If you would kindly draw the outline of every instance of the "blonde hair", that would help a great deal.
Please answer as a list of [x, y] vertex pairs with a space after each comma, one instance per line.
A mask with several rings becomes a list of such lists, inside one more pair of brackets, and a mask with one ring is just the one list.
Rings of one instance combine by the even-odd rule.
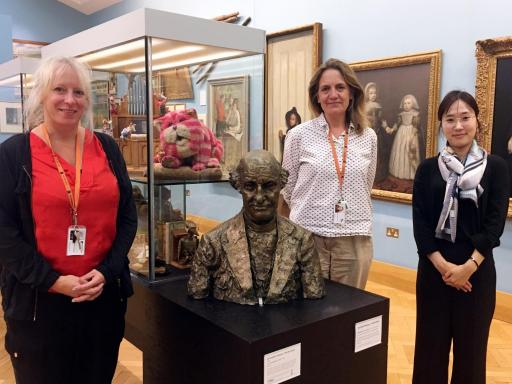
[[44, 117], [43, 102], [50, 92], [55, 80], [64, 70], [69, 69], [76, 73], [79, 80], [80, 86], [85, 96], [85, 109], [81, 119], [83, 126], [93, 129], [92, 108], [91, 71], [87, 65], [74, 58], [61, 56], [55, 56], [43, 60], [33, 76], [34, 87], [30, 90], [28, 98], [25, 104], [25, 115], [27, 124], [30, 130], [44, 122]]
[[404, 109], [403, 108], [404, 103], [407, 98], [411, 99], [412, 105], [412, 109], [419, 111], [419, 105], [415, 96], [411, 94], [406, 94], [402, 99], [400, 105], [400, 109]]
[[323, 111], [318, 100], [319, 83], [322, 75], [327, 69], [334, 69], [339, 71], [344, 80], [349, 86], [352, 96], [352, 100], [346, 112], [346, 120], [353, 123], [357, 133], [361, 133], [368, 125], [365, 109], [365, 99], [363, 89], [357, 78], [355, 73], [349, 65], [337, 59], [332, 58], [328, 60], [317, 69], [310, 81], [308, 90], [310, 107], [316, 116], [320, 115]]

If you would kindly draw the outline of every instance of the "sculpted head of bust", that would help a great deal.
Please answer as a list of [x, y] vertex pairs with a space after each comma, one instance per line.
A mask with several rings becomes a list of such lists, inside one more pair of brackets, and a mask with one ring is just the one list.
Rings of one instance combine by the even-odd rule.
[[236, 169], [230, 173], [230, 181], [233, 187], [241, 193], [243, 200], [243, 205], [244, 217], [248, 225], [265, 225], [275, 220], [277, 213], [277, 205], [280, 191], [287, 182], [288, 173], [270, 152], [263, 150], [255, 150], [248, 153], [245, 157], [241, 159]]

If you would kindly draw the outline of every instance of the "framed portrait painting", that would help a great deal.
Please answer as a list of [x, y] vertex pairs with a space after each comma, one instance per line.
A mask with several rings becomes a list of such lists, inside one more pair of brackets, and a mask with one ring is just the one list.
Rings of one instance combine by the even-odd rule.
[[221, 164], [225, 171], [229, 171], [233, 169], [237, 166], [240, 159], [248, 152], [249, 144], [249, 76], [232, 77], [208, 80], [207, 107], [207, 116], [208, 126], [223, 143], [224, 153]]
[[21, 102], [0, 102], [0, 133], [19, 133], [23, 132], [23, 121]]
[[439, 98], [441, 50], [390, 58], [360, 62], [351, 64], [365, 92], [366, 112], [370, 127], [376, 132], [378, 140], [378, 154], [376, 174], [371, 196], [381, 199], [403, 202], [411, 202], [414, 176], [419, 163], [427, 157], [433, 156], [437, 150], [437, 133], [436, 110]]
[[[512, 183], [512, 117], [510, 110], [512, 103], [512, 36], [493, 39], [482, 40], [476, 42], [477, 73], [476, 86], [476, 97], [480, 112], [479, 116], [481, 125], [478, 135], [478, 141], [486, 150], [503, 158], [507, 162], [509, 171], [508, 177]], [[509, 202], [508, 216], [512, 218], [512, 199]], [[509, 195], [512, 198], [512, 188]]]
[[308, 25], [267, 34], [267, 52], [265, 66], [265, 125], [264, 136], [265, 148], [274, 154], [278, 160], [281, 160], [284, 145], [284, 141], [287, 131], [297, 125], [314, 117], [308, 106], [308, 86], [311, 77], [322, 61], [322, 23]]

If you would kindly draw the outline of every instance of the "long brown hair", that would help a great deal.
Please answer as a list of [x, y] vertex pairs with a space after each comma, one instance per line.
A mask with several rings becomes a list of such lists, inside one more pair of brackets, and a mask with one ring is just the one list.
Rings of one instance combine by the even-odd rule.
[[352, 96], [352, 100], [346, 112], [346, 120], [353, 123], [357, 133], [361, 133], [368, 125], [367, 118], [365, 112], [365, 101], [363, 89], [355, 73], [350, 66], [340, 60], [333, 58], [328, 60], [317, 69], [310, 81], [308, 90], [309, 96], [309, 104], [311, 109], [315, 114], [316, 116], [320, 115], [323, 111], [318, 100], [319, 83], [322, 75], [326, 70], [331, 69], [338, 70], [345, 81], [349, 86]]

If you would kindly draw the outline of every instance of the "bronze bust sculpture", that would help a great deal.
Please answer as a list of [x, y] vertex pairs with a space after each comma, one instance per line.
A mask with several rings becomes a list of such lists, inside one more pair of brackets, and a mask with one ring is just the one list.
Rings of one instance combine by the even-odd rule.
[[321, 273], [320, 264], [311, 233], [283, 217], [277, 215], [277, 204], [280, 191], [286, 183], [288, 174], [271, 153], [263, 150], [257, 150], [248, 153], [245, 158], [241, 159], [235, 171], [231, 172], [230, 182], [243, 196], [243, 208], [240, 213], [204, 235], [194, 256], [188, 286], [189, 295], [197, 299], [205, 298], [211, 294], [217, 299], [246, 304], [280, 303], [299, 298], [321, 298], [324, 294], [324, 283]]

